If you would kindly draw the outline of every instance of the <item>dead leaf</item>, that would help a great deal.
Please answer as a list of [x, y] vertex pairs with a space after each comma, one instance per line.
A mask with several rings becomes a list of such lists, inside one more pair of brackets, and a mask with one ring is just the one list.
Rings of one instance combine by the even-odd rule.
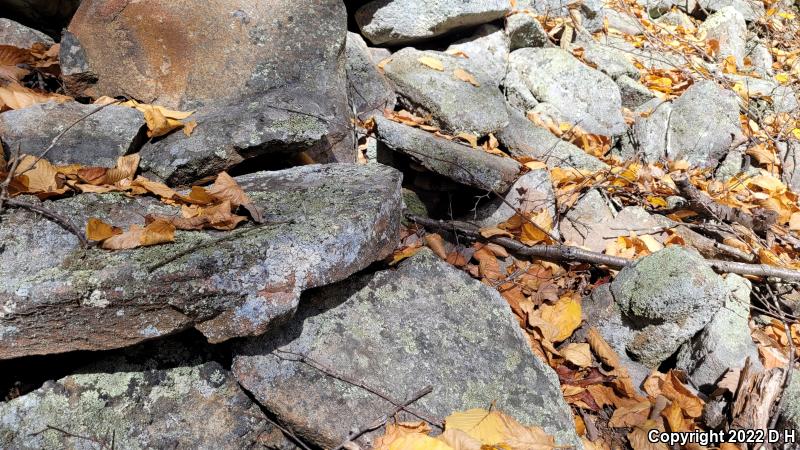
[[569, 362], [579, 367], [583, 368], [591, 366], [592, 362], [591, 350], [589, 344], [583, 343], [571, 343], [560, 350], [561, 355]]
[[395, 441], [404, 436], [410, 434], [420, 434], [424, 435], [428, 434], [431, 430], [427, 423], [422, 421], [418, 422], [410, 422], [388, 423], [386, 426], [384, 435], [376, 439], [374, 443], [374, 450], [388, 450]]
[[497, 236], [513, 238], [513, 234], [506, 230], [495, 227], [490, 227], [488, 228], [483, 228], [479, 231], [483, 237], [488, 239], [489, 238]]
[[445, 419], [446, 430], [461, 430], [471, 437], [479, 441], [485, 446], [506, 447], [530, 450], [550, 450], [555, 448], [554, 438], [546, 433], [539, 427], [525, 427], [514, 419], [496, 410], [490, 412], [483, 409], [472, 409], [452, 414]]
[[628, 439], [633, 450], [669, 450], [669, 446], [663, 443], [651, 443], [648, 436], [651, 430], [656, 429], [663, 431], [663, 426], [660, 426], [658, 422], [651, 420], [647, 420], [628, 434]]
[[614, 412], [609, 422], [609, 426], [614, 428], [633, 427], [642, 424], [647, 421], [652, 406], [649, 401], [642, 401], [630, 406], [617, 408]]
[[444, 442], [454, 450], [482, 450], [482, 445], [480, 441], [472, 437], [462, 430], [454, 429], [447, 429], [437, 438]]
[[580, 298], [577, 294], [571, 294], [563, 297], [553, 305], [543, 304], [536, 312], [540, 319], [553, 327], [552, 335], [546, 337], [552, 342], [560, 342], [570, 337], [580, 325], [582, 321]]
[[0, 112], [10, 109], [14, 110], [21, 109], [37, 104], [53, 101], [58, 103], [62, 103], [73, 99], [69, 97], [57, 94], [41, 93], [27, 88], [15, 83], [9, 82], [4, 85], [0, 80]]
[[438, 71], [443, 71], [444, 67], [442, 61], [434, 57], [430, 56], [423, 56], [418, 59], [419, 62], [428, 67]]
[[28, 64], [33, 60], [29, 50], [23, 49], [8, 45], [0, 45], [0, 79], [4, 79], [8, 81], [18, 82], [30, 72], [26, 69], [19, 67], [21, 65]]
[[431, 249], [434, 253], [442, 259], [445, 260], [447, 259], [447, 253], [444, 240], [440, 234], [434, 233], [430, 233], [432, 234], [427, 234], [424, 238], [425, 245]]
[[690, 431], [689, 425], [684, 418], [683, 412], [680, 406], [677, 402], [671, 402], [669, 406], [664, 409], [661, 413], [662, 417], [666, 420], [668, 426], [671, 432], [679, 432]]
[[183, 132], [185, 136], [189, 137], [197, 126], [197, 122], [193, 120], [184, 124]]
[[661, 392], [665, 397], [679, 405], [686, 415], [692, 418], [696, 418], [701, 417], [704, 403], [696, 394], [679, 379], [678, 374], [675, 370], [671, 370], [664, 381], [661, 385]]
[[253, 203], [245, 192], [241, 188], [235, 180], [226, 172], [221, 172], [214, 183], [208, 191], [208, 194], [220, 200], [228, 200], [234, 208], [241, 206], [247, 210], [253, 220], [257, 223], [263, 223], [263, 216], [261, 210]]
[[103, 241], [113, 236], [122, 234], [123, 232], [120, 228], [114, 227], [96, 218], [90, 218], [86, 227], [86, 238], [91, 241]]
[[246, 217], [233, 214], [231, 211], [232, 207], [229, 201], [227, 200], [217, 205], [206, 207], [193, 207], [197, 209], [187, 217], [148, 216], [148, 222], [159, 221], [170, 223], [177, 229], [184, 230], [193, 230], [214, 229], [224, 231], [234, 230], [240, 223], [246, 221]]
[[129, 230], [121, 234], [113, 236], [102, 242], [101, 248], [108, 250], [122, 250], [173, 242], [174, 240], [175, 227], [170, 223], [158, 220], [148, 224], [145, 228], [138, 225], [132, 225]]
[[462, 81], [466, 82], [476, 87], [480, 87], [480, 83], [477, 80], [472, 74], [465, 70], [460, 68], [456, 68], [453, 73], [455, 77]]

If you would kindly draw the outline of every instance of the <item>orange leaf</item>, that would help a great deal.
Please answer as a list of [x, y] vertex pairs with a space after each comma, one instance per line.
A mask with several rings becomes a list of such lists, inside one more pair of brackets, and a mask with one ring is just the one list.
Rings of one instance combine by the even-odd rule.
[[480, 87], [480, 84], [477, 80], [472, 74], [465, 70], [460, 68], [458, 68], [453, 71], [454, 76], [460, 80], [468, 83], [476, 87]]
[[86, 236], [89, 241], [102, 241], [116, 235], [122, 234], [122, 230], [119, 228], [111, 226], [96, 218], [90, 218], [86, 227]]
[[207, 191], [209, 195], [220, 200], [228, 200], [234, 208], [241, 206], [248, 211], [255, 222], [259, 223], [263, 222], [263, 217], [259, 208], [252, 202], [248, 196], [231, 176], [225, 172], [221, 172], [218, 176], [211, 188]]

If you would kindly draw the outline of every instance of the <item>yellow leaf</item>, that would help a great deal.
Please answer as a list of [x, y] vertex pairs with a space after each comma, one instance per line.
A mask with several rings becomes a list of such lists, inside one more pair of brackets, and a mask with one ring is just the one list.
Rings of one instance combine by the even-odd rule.
[[443, 71], [444, 67], [442, 61], [434, 57], [430, 56], [423, 56], [418, 59], [419, 62], [428, 67], [438, 71]]
[[662, 197], [651, 196], [647, 196], [647, 201], [651, 206], [659, 208], [666, 208], [668, 205], [667, 201]]
[[423, 434], [407, 434], [394, 441], [388, 448], [390, 450], [453, 450], [451, 447], [442, 441]]
[[472, 74], [465, 70], [460, 68], [456, 68], [453, 73], [455, 77], [462, 81], [466, 82], [476, 87], [480, 87], [480, 83], [477, 80]]
[[455, 429], [447, 429], [439, 436], [436, 438], [444, 442], [455, 450], [481, 450], [482, 446], [481, 442], [465, 433], [464, 431]]
[[477, 136], [473, 134], [464, 132], [460, 132], [455, 136], [462, 139], [468, 142], [473, 148], [477, 148], [478, 146], [478, 136]]
[[644, 235], [637, 238], [645, 245], [645, 246], [649, 252], [653, 253], [659, 251], [665, 247], [659, 242], [651, 235]]
[[782, 192], [786, 190], [786, 185], [779, 179], [773, 176], [769, 175], [759, 175], [749, 179], [747, 182], [748, 187], [752, 186], [756, 186], [762, 189], [767, 192], [774, 193], [778, 192]]
[[404, 260], [413, 256], [423, 248], [419, 246], [410, 246], [406, 248], [396, 252], [392, 255], [392, 259], [389, 263], [389, 265], [395, 265]]
[[737, 73], [737, 65], [735, 56], [731, 55], [727, 56], [723, 62], [723, 73], [732, 74]]
[[186, 137], [191, 136], [194, 130], [197, 126], [197, 122], [195, 120], [185, 123], [183, 130], [183, 131]]
[[101, 248], [109, 250], [114, 250], [133, 249], [138, 247], [155, 245], [174, 241], [175, 227], [170, 223], [161, 220], [157, 220], [144, 227], [137, 225], [132, 225], [130, 229], [124, 233], [113, 236], [107, 239], [101, 244]]
[[550, 336], [546, 336], [551, 342], [560, 342], [570, 337], [580, 325], [582, 321], [580, 298], [576, 295], [568, 295], [563, 297], [553, 305], [545, 304], [540, 307], [537, 312], [543, 321], [553, 326], [554, 330], [554, 335]]
[[789, 223], [789, 227], [791, 231], [800, 231], [800, 212], [796, 212], [791, 215]]
[[550, 214], [546, 209], [542, 209], [531, 217], [531, 222], [525, 222], [522, 226], [522, 233], [519, 240], [524, 244], [528, 245], [532, 245], [549, 240], [548, 232], [552, 231], [553, 219]]
[[122, 230], [120, 228], [114, 227], [96, 218], [90, 218], [86, 227], [86, 236], [89, 241], [102, 241], [116, 235], [122, 234]]
[[421, 421], [419, 422], [410, 422], [388, 423], [386, 426], [384, 435], [376, 439], [374, 445], [374, 450], [388, 450], [392, 443], [402, 437], [409, 434], [428, 434], [431, 430], [427, 423]]
[[796, 16], [794, 14], [782, 11], [778, 13], [778, 16], [788, 20], [794, 20]]
[[571, 343], [560, 350], [561, 355], [569, 362], [579, 367], [583, 368], [591, 366], [592, 362], [591, 350], [589, 344], [583, 343]]
[[463, 431], [472, 438], [481, 442], [484, 446], [505, 447], [533, 450], [549, 450], [554, 448], [554, 438], [537, 427], [525, 427], [514, 419], [496, 410], [490, 412], [482, 409], [471, 409], [466, 411], [454, 413], [445, 419], [446, 429]]
[[150, 138], [163, 136], [183, 126], [183, 123], [178, 120], [169, 118], [164, 115], [160, 108], [154, 107], [145, 108], [144, 117], [149, 130], [147, 134]]
[[766, 165], [780, 165], [780, 162], [775, 153], [763, 143], [762, 143], [747, 149], [746, 154], [754, 157], [759, 164]]
[[796, 139], [800, 140], [800, 128], [794, 128], [792, 131], [792, 133]]

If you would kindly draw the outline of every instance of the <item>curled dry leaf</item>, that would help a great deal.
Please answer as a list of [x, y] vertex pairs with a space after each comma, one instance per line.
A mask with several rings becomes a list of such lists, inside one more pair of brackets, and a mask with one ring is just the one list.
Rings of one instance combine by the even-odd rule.
[[31, 63], [32, 58], [29, 50], [23, 49], [8, 45], [0, 45], [0, 79], [4, 79], [8, 81], [18, 82], [30, 72], [26, 69], [19, 66]]
[[219, 200], [228, 200], [234, 208], [242, 207], [246, 209], [254, 221], [258, 223], [263, 223], [263, 216], [259, 208], [252, 202], [248, 196], [231, 176], [225, 172], [221, 172], [214, 183], [208, 191], [209, 195]]
[[589, 344], [583, 343], [571, 343], [560, 350], [561, 355], [568, 361], [578, 367], [584, 368], [591, 366], [592, 362], [591, 351]]
[[425, 245], [431, 249], [434, 253], [442, 259], [446, 260], [448, 256], [444, 240], [440, 234], [436, 233], [432, 233], [425, 236], [424, 239]]
[[62, 103], [73, 99], [69, 97], [57, 94], [45, 93], [38, 92], [15, 83], [11, 82], [4, 82], [0, 78], [0, 112], [10, 109], [13, 110], [22, 109], [40, 103], [46, 103], [52, 101]]
[[374, 450], [388, 450], [393, 443], [402, 437], [411, 434], [419, 434], [426, 435], [432, 430], [425, 422], [421, 421], [419, 422], [408, 422], [390, 423], [386, 425], [385, 431], [384, 435], [376, 439], [374, 443]]
[[193, 211], [181, 217], [153, 216], [148, 216], [148, 222], [155, 221], [160, 221], [171, 223], [176, 229], [185, 230], [193, 230], [214, 229], [224, 231], [234, 230], [240, 223], [246, 221], [246, 217], [233, 214], [231, 211], [231, 203], [227, 200], [217, 205], [206, 207], [199, 207], [195, 206], [188, 208], [184, 208], [183, 211]]
[[155, 245], [174, 241], [175, 226], [168, 222], [161, 220], [157, 220], [144, 227], [137, 225], [132, 225], [129, 230], [121, 234], [115, 235], [101, 242], [101, 248], [108, 250], [122, 250]]
[[124, 233], [120, 228], [112, 226], [96, 218], [90, 218], [86, 227], [86, 236], [89, 241], [103, 241], [112, 237]]
[[453, 73], [456, 78], [460, 80], [468, 83], [476, 87], [480, 87], [480, 83], [477, 80], [472, 74], [465, 70], [460, 68], [456, 68]]
[[642, 401], [633, 405], [620, 407], [615, 410], [609, 422], [609, 426], [615, 428], [633, 427], [642, 424], [647, 421], [652, 405], [649, 401]]

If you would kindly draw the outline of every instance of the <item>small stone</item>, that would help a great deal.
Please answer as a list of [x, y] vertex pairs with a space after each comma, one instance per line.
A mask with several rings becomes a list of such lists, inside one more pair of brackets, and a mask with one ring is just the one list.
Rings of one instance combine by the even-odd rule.
[[[432, 114], [434, 122], [443, 129], [454, 134], [462, 132], [483, 136], [503, 128], [508, 122], [508, 115], [502, 93], [493, 79], [488, 77], [483, 70], [468, 59], [457, 57], [441, 52], [416, 50], [412, 48], [406, 48], [394, 54], [384, 68], [385, 74], [396, 86], [400, 102], [407, 109], [426, 112]], [[474, 78], [478, 85], [458, 78], [456, 74], [457, 70], [465, 71]], [[427, 58], [442, 63], [443, 71], [430, 67], [421, 62]]]
[[671, 246], [642, 258], [621, 270], [610, 286], [612, 294], [624, 317], [636, 329], [626, 347], [627, 351], [639, 362], [651, 368], [656, 368], [711, 321], [715, 314], [724, 304], [730, 292], [723, 279], [713, 271], [697, 252], [677, 246]]
[[543, 47], [551, 45], [548, 35], [539, 21], [532, 15], [525, 13], [518, 13], [507, 17], [506, 22], [506, 32], [510, 41], [510, 50], [515, 50], [528, 47]]
[[392, 121], [380, 116], [376, 116], [377, 133], [380, 144], [395, 152], [407, 155], [429, 170], [459, 183], [484, 190], [493, 190], [499, 193], [507, 192], [516, 179], [521, 169], [520, 164], [510, 158], [505, 158], [438, 137], [431, 133]]
[[652, 100], [657, 98], [656, 95], [645, 86], [626, 75], [620, 75], [615, 81], [620, 90], [622, 106], [629, 109], [634, 110]]
[[607, 45], [600, 44], [587, 37], [576, 42], [575, 46], [583, 48], [583, 60], [594, 65], [597, 69], [615, 80], [622, 76], [626, 76], [637, 80], [640, 76], [639, 71], [631, 61], [629, 55], [625, 52]]
[[510, 71], [516, 71], [533, 96], [539, 101], [553, 104], [571, 124], [578, 125], [589, 133], [611, 136], [621, 135], [627, 130], [621, 110], [622, 106], [619, 89], [611, 78], [599, 71], [589, 67], [561, 48], [524, 48], [510, 53]]
[[99, 106], [82, 104], [75, 102], [60, 103], [50, 102], [33, 105], [26, 108], [8, 111], [0, 114], [0, 137], [7, 155], [19, 148], [21, 154], [39, 155], [47, 149], [55, 137], [69, 128], [46, 154], [46, 159], [55, 164], [79, 164], [87, 166], [115, 167], [118, 157], [138, 151], [146, 138], [144, 127], [145, 123], [143, 114], [135, 109], [122, 106], [110, 105], [90, 115]]
[[49, 47], [54, 44], [53, 39], [41, 32], [27, 27], [21, 24], [6, 18], [0, 18], [0, 45], [7, 45], [26, 49], [31, 48], [34, 44], [39, 43], [43, 44]]
[[[300, 354], [399, 399], [405, 399], [428, 384], [434, 391], [414, 403], [414, 407], [425, 414], [441, 419], [456, 411], [493, 405], [526, 425], [539, 426], [555, 437], [557, 445], [579, 445], [570, 412], [561, 394], [555, 372], [534, 356], [508, 305], [497, 292], [441, 260], [425, 248], [396, 269], [365, 274], [309, 294], [303, 300], [297, 321], [262, 337], [246, 341], [235, 349], [233, 371], [240, 384], [292, 431], [325, 448], [335, 447], [352, 428], [361, 428], [392, 409], [392, 405], [374, 394], [327, 376], [292, 356]], [[367, 448], [371, 448], [378, 430], [359, 441]], [[401, 413], [400, 420], [410, 420], [414, 417]]]
[[729, 56], [733, 56], [736, 61], [737, 67], [744, 67], [744, 58], [746, 55], [747, 25], [744, 18], [740, 12], [733, 7], [729, 6], [721, 9], [708, 17], [700, 26], [700, 34], [706, 35], [706, 41], [717, 40], [719, 47], [717, 54], [717, 58], [720, 62]]
[[374, 44], [398, 45], [426, 40], [458, 29], [488, 23], [501, 18], [510, 10], [510, 4], [503, 0], [464, 0], [457, 2], [431, 2], [427, 0], [374, 0], [359, 8], [355, 14], [355, 19], [363, 35]]

